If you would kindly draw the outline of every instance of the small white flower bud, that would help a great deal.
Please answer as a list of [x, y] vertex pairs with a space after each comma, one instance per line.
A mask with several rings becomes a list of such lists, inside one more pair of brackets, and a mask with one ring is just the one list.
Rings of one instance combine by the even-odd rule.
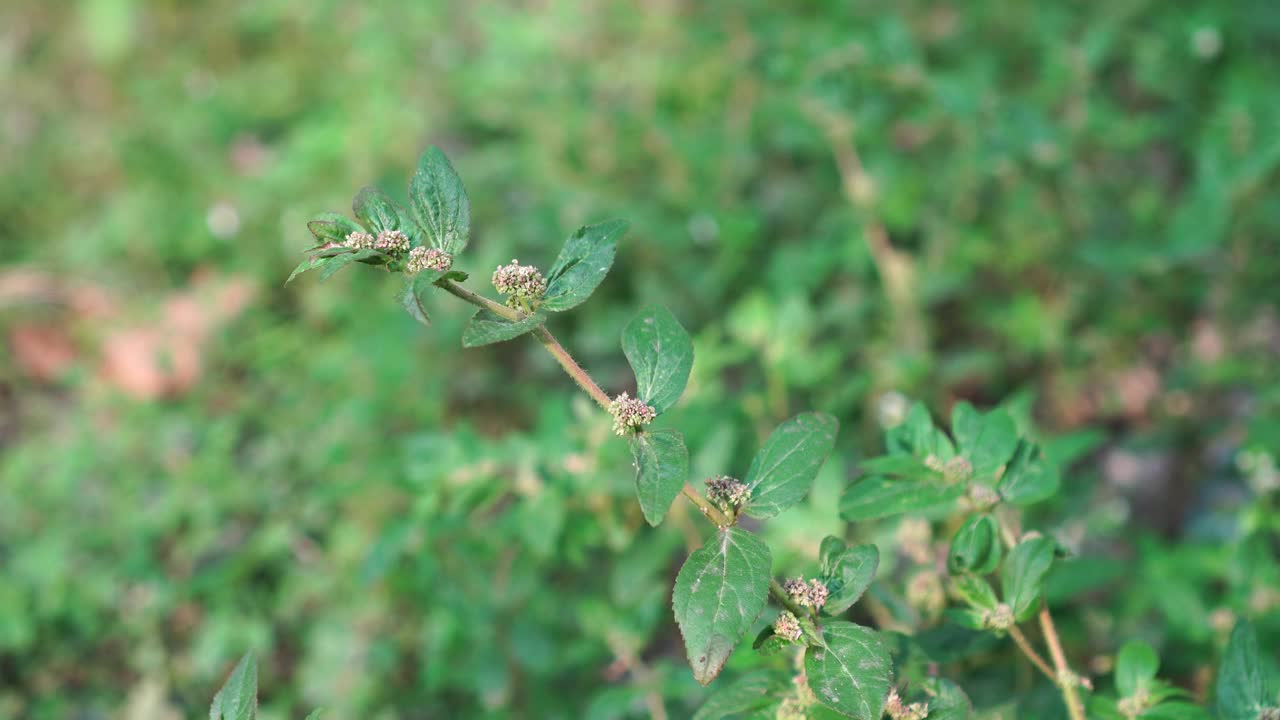
[[348, 247], [356, 249], [373, 249], [376, 241], [373, 235], [369, 233], [361, 231], [355, 231], [347, 235], [343, 244]]
[[437, 248], [416, 247], [409, 251], [406, 267], [407, 272], [415, 274], [424, 270], [431, 270], [446, 271], [451, 267], [452, 259], [449, 254]]
[[656, 410], [638, 398], [631, 398], [624, 392], [613, 399], [608, 409], [614, 420], [613, 431], [620, 436], [625, 435], [627, 432], [637, 430], [652, 422], [656, 417]]
[[802, 629], [798, 620], [792, 613], [784, 611], [777, 618], [773, 626], [775, 634], [792, 642], [798, 641], [801, 637], [803, 633]]
[[389, 253], [397, 253], [408, 252], [410, 245], [410, 240], [401, 230], [385, 230], [378, 233], [374, 243], [374, 248]]

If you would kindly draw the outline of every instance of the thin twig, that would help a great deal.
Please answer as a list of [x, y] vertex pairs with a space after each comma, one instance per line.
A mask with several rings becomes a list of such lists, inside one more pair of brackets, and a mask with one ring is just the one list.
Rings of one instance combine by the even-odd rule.
[[696, 491], [691, 484], [685, 483], [682, 489], [682, 493], [701, 510], [703, 514], [720, 528], [727, 528], [733, 524], [733, 520], [727, 516], [717, 508], [706, 498]]
[[1031, 662], [1045, 675], [1051, 680], [1057, 683], [1057, 677], [1053, 670], [1034, 648], [1018, 627], [1015, 625], [1008, 628], [1009, 633], [1017, 645]]
[[[598, 405], [607, 410], [611, 401], [608, 395], [544, 326], [539, 326], [532, 331], [535, 336], [566, 372]], [[523, 315], [515, 310], [469, 290], [449, 279], [441, 279], [435, 283], [438, 287], [471, 304], [491, 312], [505, 319], [514, 321], [522, 319]], [[722, 529], [734, 525], [734, 519], [722, 512], [686, 482], [681, 493], [698, 507], [705, 517]]]
[[1077, 679], [1067, 663], [1057, 632], [1047, 605], [1042, 605], [1039, 614], [1039, 619], [1043, 633], [1057, 672], [1057, 682], [1060, 688], [1069, 713], [1072, 720], [1085, 720], [1085, 714], [1077, 690]]

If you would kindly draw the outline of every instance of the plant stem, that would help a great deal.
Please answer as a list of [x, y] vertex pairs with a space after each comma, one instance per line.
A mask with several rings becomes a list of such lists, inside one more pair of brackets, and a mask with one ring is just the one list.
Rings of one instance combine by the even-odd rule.
[[733, 524], [733, 520], [727, 516], [717, 508], [706, 498], [696, 491], [690, 483], [685, 483], [682, 489], [682, 493], [701, 510], [703, 514], [720, 528], [727, 528]]
[[790, 598], [786, 592], [776, 579], [770, 578], [770, 592], [777, 601], [798, 618], [804, 617], [806, 614], [804, 610], [794, 602]]
[[1086, 720], [1077, 689], [1077, 680], [1067, 663], [1059, 638], [1047, 605], [1042, 605], [1039, 614], [1040, 624], [1056, 670], [1056, 680], [1072, 720]]
[[1026, 637], [1016, 625], [1009, 627], [1009, 633], [1017, 645], [1031, 662], [1044, 674], [1056, 684], [1058, 679], [1054, 671], [1048, 664], [1036, 651]]
[[[607, 410], [611, 402], [610, 397], [576, 361], [570, 354], [543, 325], [533, 330], [533, 334], [557, 361], [565, 372], [602, 408]], [[523, 319], [521, 313], [467, 289], [450, 279], [442, 279], [434, 283], [440, 288], [469, 303], [512, 321]], [[681, 492], [699, 508], [703, 515], [720, 528], [727, 528], [734, 524], [734, 519], [723, 513], [686, 482]]]
[[608, 410], [611, 401], [609, 397], [544, 326], [539, 326], [532, 331], [535, 336], [558, 362], [567, 374], [603, 409]]

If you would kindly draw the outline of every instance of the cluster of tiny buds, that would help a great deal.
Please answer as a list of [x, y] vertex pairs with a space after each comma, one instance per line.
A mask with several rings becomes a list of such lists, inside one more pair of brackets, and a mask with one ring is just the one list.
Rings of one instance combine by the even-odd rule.
[[907, 704], [903, 702], [895, 687], [890, 692], [886, 700], [884, 710], [893, 720], [925, 720], [928, 716], [928, 705], [924, 703], [915, 703]]
[[970, 486], [968, 493], [968, 500], [972, 507], [979, 510], [986, 510], [997, 504], [1000, 500], [1000, 495], [995, 489], [979, 483], [976, 483]]
[[624, 392], [613, 399], [608, 409], [614, 420], [613, 429], [616, 435], [622, 436], [630, 431], [637, 430], [651, 423], [656, 417], [656, 410], [638, 398], [631, 398]]
[[720, 476], [706, 481], [706, 485], [708, 498], [722, 510], [728, 512], [741, 507], [749, 500], [751, 493], [750, 488], [743, 483], [731, 477], [725, 476]]
[[409, 251], [410, 247], [410, 241], [407, 235], [399, 230], [383, 230], [377, 234], [374, 244], [374, 249], [380, 250], [388, 253], [395, 254]]
[[949, 483], [956, 483], [966, 481], [972, 478], [973, 472], [972, 464], [968, 459], [961, 456], [956, 456], [944, 462], [938, 456], [931, 454], [925, 458], [924, 464], [930, 469], [943, 475], [944, 480]]
[[1273, 707], [1271, 708], [1264, 708], [1259, 711], [1258, 716], [1258, 720], [1280, 720], [1280, 708]]
[[1151, 706], [1151, 698], [1149, 690], [1145, 687], [1139, 687], [1134, 694], [1120, 699], [1117, 705], [1119, 712], [1127, 718], [1136, 718], [1141, 715]]
[[797, 642], [801, 637], [803, 632], [799, 621], [794, 614], [788, 611], [784, 611], [780, 613], [773, 626], [775, 634], [792, 642]]
[[547, 282], [538, 269], [531, 265], [520, 265], [517, 259], [513, 259], [509, 265], [498, 266], [491, 277], [495, 289], [501, 294], [510, 296], [509, 302], [513, 300], [536, 300], [541, 298], [547, 289]]
[[419, 246], [409, 251], [408, 260], [406, 266], [407, 271], [414, 274], [427, 270], [447, 271], [452, 266], [452, 257], [447, 253], [437, 248], [430, 248]]
[[1000, 603], [995, 609], [991, 610], [985, 611], [983, 615], [983, 625], [990, 629], [1001, 631], [1006, 630], [1014, 625], [1014, 618], [1012, 609], [1008, 604]]
[[784, 588], [791, 600], [801, 607], [809, 607], [817, 610], [822, 608], [828, 598], [829, 590], [820, 580], [814, 579], [807, 582], [800, 578], [788, 579], [784, 584]]
[[362, 231], [356, 231], [348, 234], [343, 244], [347, 247], [355, 249], [374, 249], [376, 240], [372, 234]]

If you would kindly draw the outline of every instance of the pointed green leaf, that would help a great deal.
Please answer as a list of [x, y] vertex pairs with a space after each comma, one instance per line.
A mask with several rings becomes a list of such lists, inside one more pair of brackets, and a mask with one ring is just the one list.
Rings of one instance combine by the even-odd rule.
[[372, 232], [376, 233], [386, 230], [401, 230], [411, 236], [416, 233], [402, 210], [383, 190], [376, 186], [370, 185], [361, 189], [353, 201], [353, 211], [357, 219]]
[[298, 276], [308, 271], [322, 267], [327, 264], [332, 259], [332, 255], [328, 257], [307, 257], [300, 262], [291, 273], [287, 279], [285, 284], [287, 285]]
[[762, 670], [747, 674], [720, 688], [713, 692], [693, 716], [693, 720], [719, 720], [745, 712], [762, 708], [775, 702], [774, 696], [785, 689], [785, 679], [779, 677], [776, 672]]
[[1210, 720], [1209, 714], [1202, 708], [1187, 702], [1172, 702], [1161, 704], [1144, 712], [1140, 717], [1144, 720]]
[[1266, 667], [1259, 651], [1257, 635], [1252, 625], [1241, 619], [1234, 628], [1219, 667], [1216, 689], [1216, 703], [1219, 716], [1224, 720], [1259, 720], [1263, 711], [1280, 705], [1277, 696], [1277, 679], [1273, 674], [1275, 669]]
[[847, 548], [845, 541], [836, 536], [828, 535], [821, 541], [819, 552], [819, 556], [820, 570], [824, 576], [831, 575], [834, 571], [836, 563]]
[[1126, 697], [1134, 695], [1139, 689], [1148, 687], [1155, 678], [1159, 665], [1159, 659], [1154, 649], [1142, 641], [1134, 640], [1125, 644], [1117, 655], [1115, 671], [1115, 683], [1121, 695]]
[[323, 708], [317, 708], [310, 713], [306, 716], [305, 720], [320, 720], [323, 713]]
[[1012, 608], [1015, 619], [1019, 621], [1025, 620], [1037, 609], [1036, 602], [1040, 597], [1043, 577], [1050, 567], [1054, 557], [1056, 544], [1053, 540], [1043, 537], [1036, 537], [1023, 541], [1011, 549], [1002, 569], [1001, 585], [1004, 602]]
[[348, 235], [362, 230], [359, 225], [342, 214], [330, 212], [325, 212], [307, 223], [307, 227], [320, 244], [335, 243], [344, 243]]
[[614, 260], [617, 242], [627, 230], [627, 223], [619, 219], [580, 228], [568, 239], [547, 276], [548, 284], [540, 308], [551, 311], [563, 311], [573, 308], [585, 301], [603, 281]]
[[1059, 481], [1057, 472], [1044, 457], [1038, 445], [1024, 440], [1020, 440], [997, 486], [1002, 498], [1017, 505], [1029, 505], [1052, 497], [1058, 491]]
[[752, 492], [744, 511], [750, 516], [763, 519], [775, 516], [803, 499], [810, 489], [822, 465], [833, 448], [839, 423], [832, 415], [812, 412], [797, 415], [776, 428], [753, 459], [744, 482]]
[[860, 480], [848, 487], [840, 501], [839, 512], [843, 519], [853, 521], [883, 518], [903, 513], [931, 511], [949, 507], [965, 493], [963, 485], [943, 485], [922, 481], [900, 481], [878, 476], [872, 476]]
[[470, 203], [461, 179], [444, 153], [435, 147], [430, 147], [421, 156], [415, 173], [411, 180], [409, 194], [411, 207], [418, 224], [426, 231], [430, 245], [455, 256], [463, 250], [469, 242], [470, 228]]
[[472, 317], [463, 332], [462, 341], [464, 347], [476, 347], [513, 339], [533, 330], [544, 323], [546, 319], [542, 313], [534, 313], [516, 321], [507, 320], [486, 309], [480, 309]]
[[625, 326], [622, 337], [622, 349], [637, 379], [638, 397], [662, 414], [673, 405], [684, 391], [693, 364], [693, 344], [688, 334], [671, 313], [663, 306], [651, 305], [644, 308]]
[[983, 610], [994, 610], [999, 602], [992, 587], [985, 578], [968, 572], [962, 572], [952, 576], [951, 581], [952, 592], [973, 608]]
[[255, 658], [251, 652], [245, 654], [235, 667], [223, 685], [214, 696], [209, 713], [210, 720], [255, 720], [257, 712], [257, 667]]
[[675, 430], [664, 429], [639, 433], [632, 438], [631, 446], [636, 472], [636, 487], [642, 511], [648, 524], [655, 526], [661, 523], [671, 504], [680, 492], [689, 475], [689, 454], [681, 434]]
[[958, 529], [950, 544], [948, 555], [948, 570], [953, 574], [964, 572], [972, 572], [980, 575], [992, 572], [998, 566], [1001, 555], [1001, 547], [998, 527], [994, 518], [988, 514], [979, 514], [971, 517]]
[[878, 548], [872, 544], [865, 544], [845, 550], [831, 561], [831, 572], [824, 574], [823, 580], [829, 591], [829, 595], [823, 609], [828, 615], [837, 616], [849, 609], [865, 592], [875, 578], [880, 558]]
[[977, 411], [967, 401], [955, 404], [952, 414], [952, 430], [961, 453], [970, 460], [973, 468], [973, 477], [980, 482], [993, 485], [996, 475], [1013, 453], [1018, 441], [1017, 427], [1009, 413], [999, 408], [984, 414]]
[[955, 453], [951, 440], [940, 430], [935, 427], [928, 410], [921, 402], [915, 402], [903, 423], [886, 431], [886, 444], [892, 454], [902, 454], [911, 455], [922, 459], [932, 455], [943, 461], [950, 459]]
[[776, 634], [772, 624], [765, 626], [758, 634], [751, 647], [763, 656], [771, 656], [779, 653], [786, 649], [795, 646], [792, 641]]
[[717, 676], [736, 645], [751, 628], [766, 603], [772, 563], [770, 551], [762, 540], [741, 528], [733, 527], [718, 532], [702, 547], [691, 554], [678, 574], [673, 593], [673, 611], [684, 641], [688, 658], [696, 680], [704, 686]]
[[822, 645], [808, 647], [805, 652], [804, 663], [808, 685], [821, 703], [847, 716], [862, 720], [879, 720], [891, 683], [892, 667], [889, 653], [879, 634], [873, 630], [847, 622], [829, 620], [822, 631]]

